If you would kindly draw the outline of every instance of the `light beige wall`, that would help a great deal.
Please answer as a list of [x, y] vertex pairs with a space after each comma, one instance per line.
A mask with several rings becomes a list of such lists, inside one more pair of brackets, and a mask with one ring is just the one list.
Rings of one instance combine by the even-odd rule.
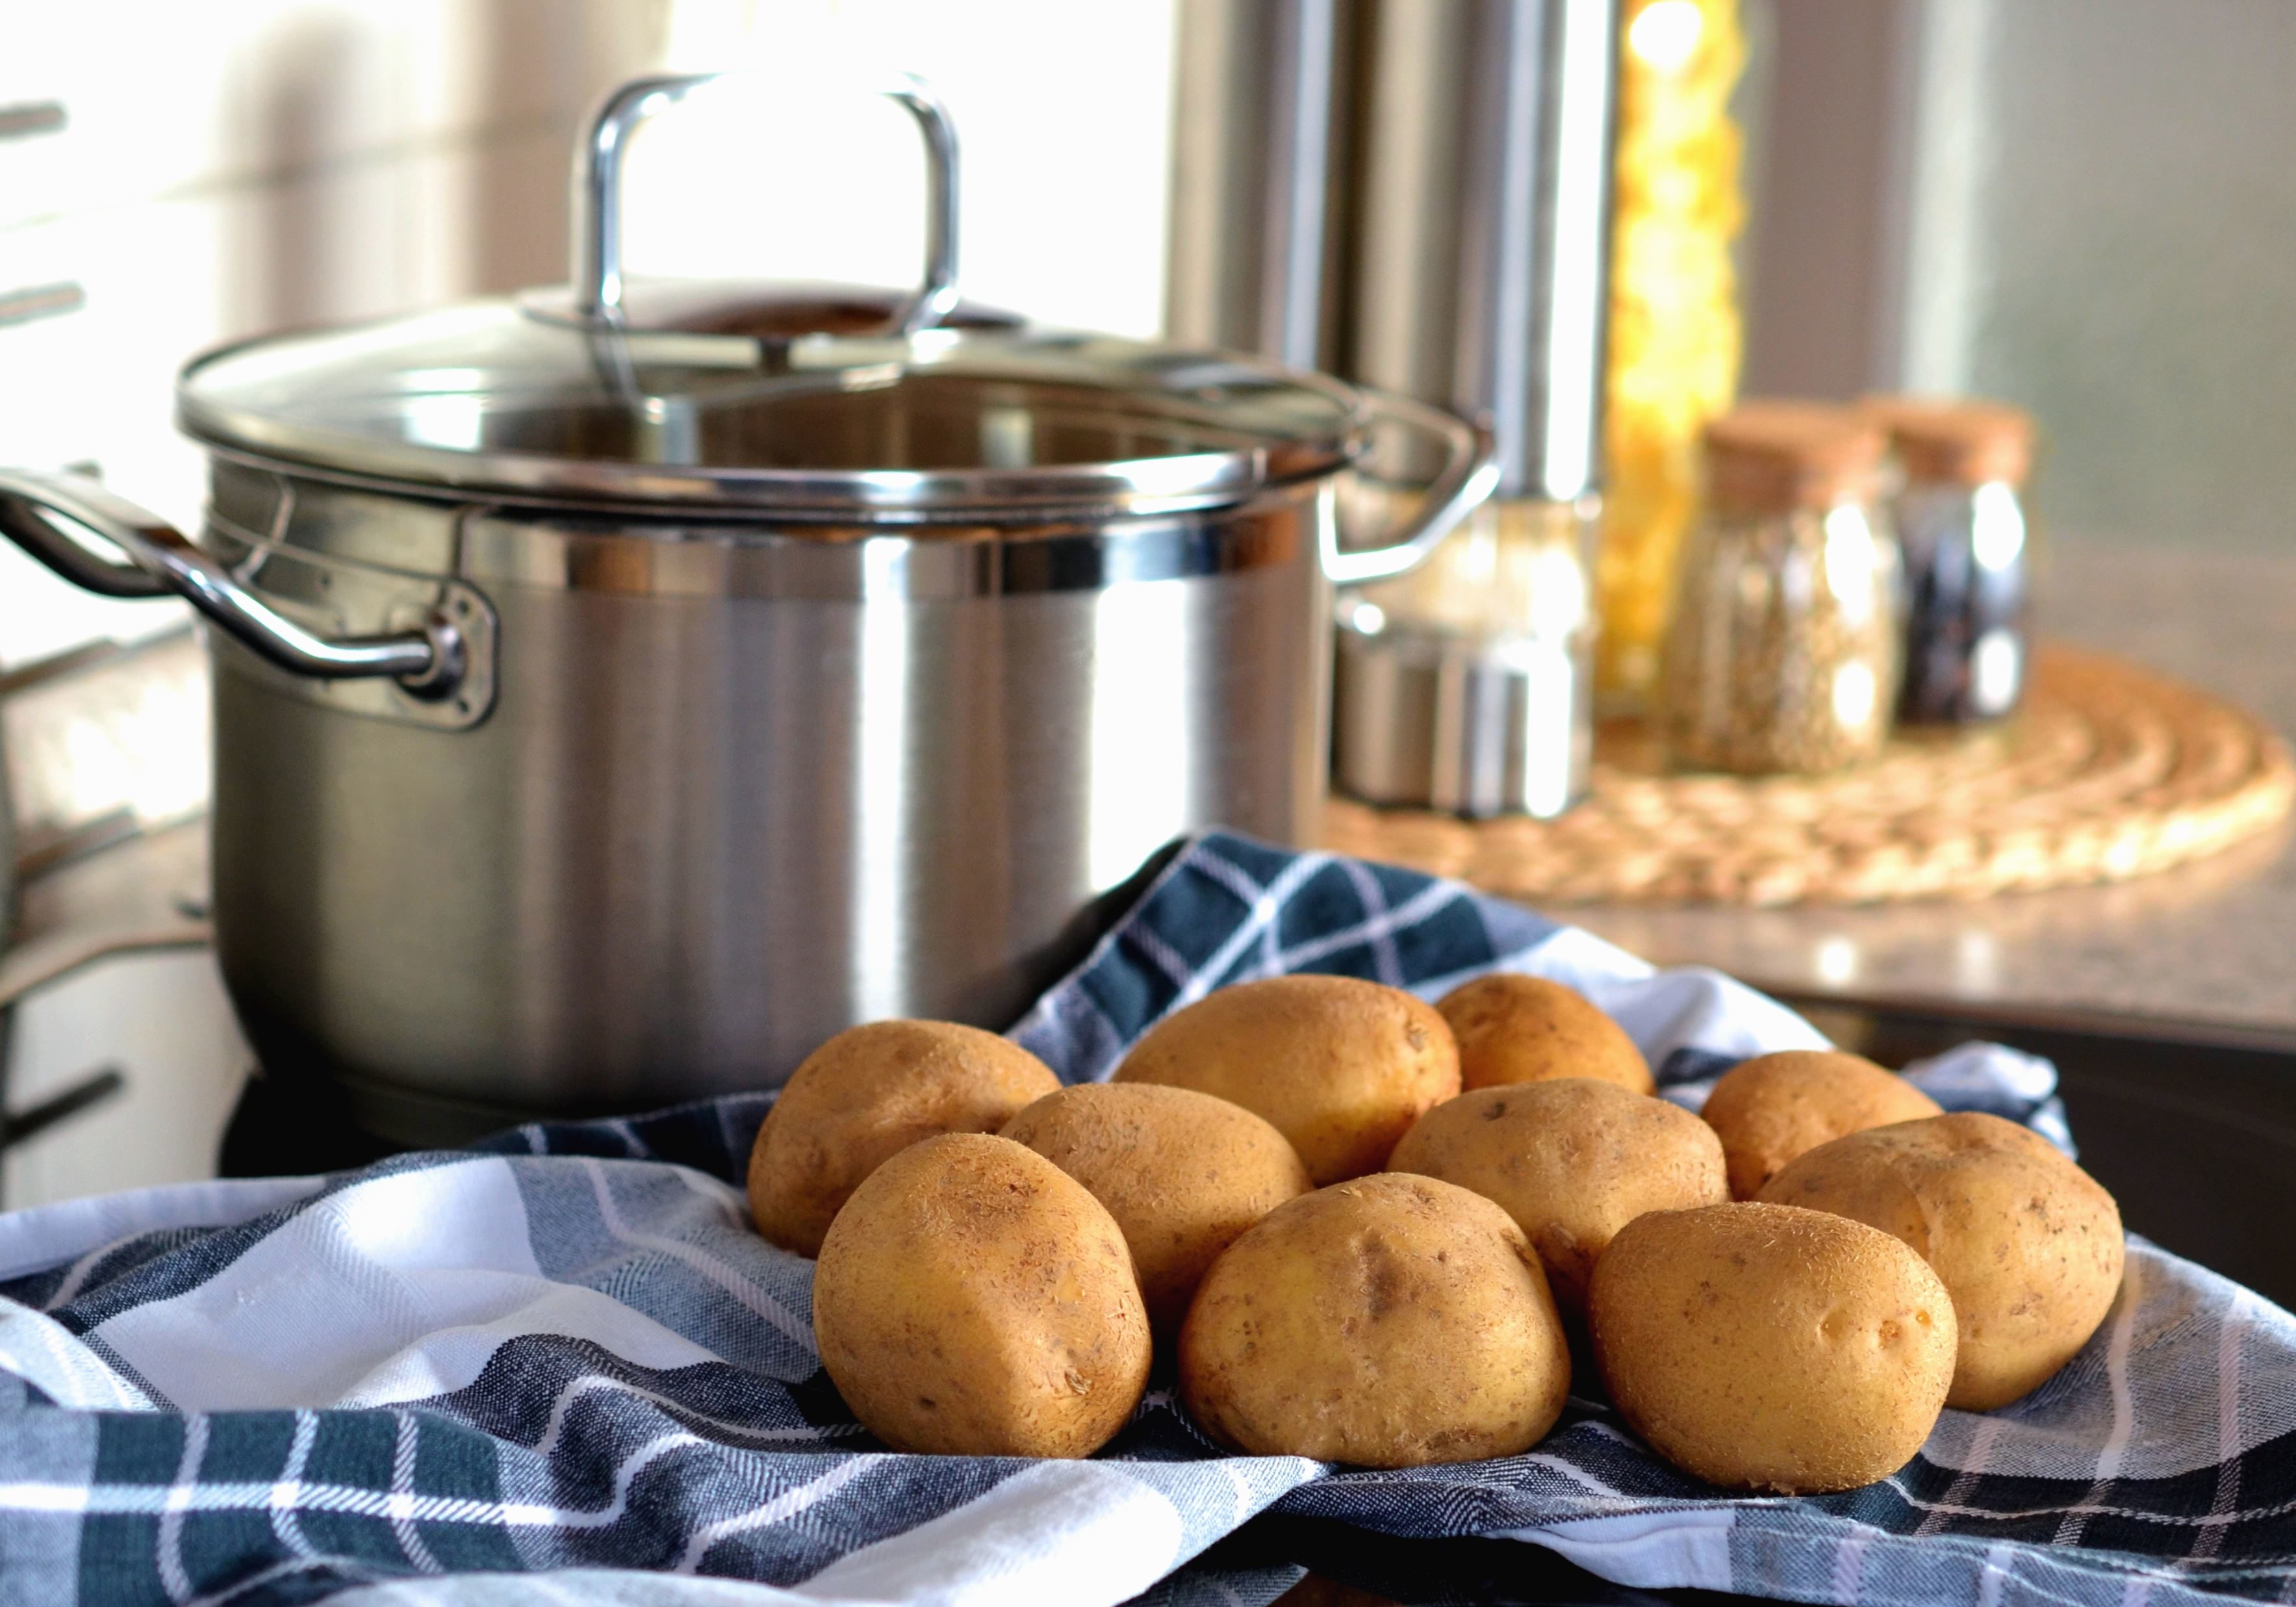
[[1748, 389], [1843, 396], [1873, 387], [1995, 395], [2030, 407], [2045, 432], [2042, 511], [2061, 535], [2236, 548], [2296, 547], [2296, 453], [2288, 447], [2296, 389], [2296, 6], [2286, 0], [1751, 0], [1773, 25], [1764, 123], [1753, 145], [1758, 206], [1750, 232]]

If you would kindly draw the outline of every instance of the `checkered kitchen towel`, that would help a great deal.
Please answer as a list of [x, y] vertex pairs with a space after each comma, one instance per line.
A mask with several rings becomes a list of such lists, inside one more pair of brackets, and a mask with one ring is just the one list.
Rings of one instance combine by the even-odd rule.
[[[410, 1155], [338, 1177], [162, 1188], [0, 1218], [0, 1603], [1265, 1603], [1289, 1576], [1190, 1565], [1202, 1548], [1268, 1510], [1406, 1537], [1501, 1536], [1554, 1549], [1611, 1579], [1849, 1603], [2183, 1603], [2218, 1594], [2275, 1597], [2296, 1585], [2296, 1320], [2260, 1299], [2153, 1248], [2133, 1245], [2122, 1299], [2089, 1349], [2036, 1396], [1990, 1416], [1949, 1412], [1914, 1464], [1867, 1489], [1817, 1499], [1723, 1499], [1647, 1455], [1583, 1380], [1561, 1427], [1525, 1456], [1392, 1473], [1218, 1454], [1159, 1387], [1114, 1445], [1081, 1464], [890, 1455], [855, 1424], [817, 1366], [808, 1329], [809, 1266], [751, 1235], [734, 1183], [767, 1101], [752, 1096], [619, 1122], [525, 1129], [479, 1152]], [[1582, 988], [1629, 1028], [1684, 1103], [1738, 1056], [1821, 1040], [1789, 1011], [1710, 972], [1658, 972], [1586, 935], [1420, 875], [1215, 836], [1191, 844], [1108, 939], [1014, 1030], [1068, 1078], [1096, 1078], [1158, 1017], [1226, 982], [1293, 970], [1355, 973], [1433, 995], [1494, 966], [1554, 976]], [[1931, 1062], [1916, 1078], [1945, 1103], [2006, 1112], [2066, 1143], [2046, 1064], [1982, 1045]]]

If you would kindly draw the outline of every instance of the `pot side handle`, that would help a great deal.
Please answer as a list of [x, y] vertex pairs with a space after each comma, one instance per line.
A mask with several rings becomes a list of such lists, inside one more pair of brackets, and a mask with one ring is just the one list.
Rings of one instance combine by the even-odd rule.
[[1351, 586], [1393, 577], [1418, 566], [1461, 521], [1490, 496], [1501, 474], [1493, 435], [1484, 424], [1466, 422], [1442, 409], [1390, 393], [1367, 389], [1359, 392], [1373, 423], [1391, 423], [1439, 439], [1446, 454], [1443, 470], [1428, 487], [1417, 512], [1389, 541], [1378, 546], [1340, 551], [1328, 537], [1323, 558], [1325, 573], [1336, 586]]
[[[212, 623], [270, 662], [294, 674], [324, 680], [393, 677], [411, 694], [430, 701], [450, 697], [465, 676], [468, 654], [462, 630], [442, 615], [418, 630], [390, 635], [332, 639], [316, 635], [273, 609], [221, 563], [162, 520], [82, 475], [0, 469], [0, 532], [54, 572], [90, 591], [123, 599], [181, 595]], [[94, 533], [126, 554], [126, 563], [102, 558], [56, 524], [58, 515]]]

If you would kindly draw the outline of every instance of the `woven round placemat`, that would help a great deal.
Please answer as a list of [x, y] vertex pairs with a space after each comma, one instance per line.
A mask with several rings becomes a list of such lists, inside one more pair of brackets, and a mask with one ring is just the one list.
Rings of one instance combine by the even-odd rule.
[[1621, 724], [1599, 734], [1589, 797], [1553, 822], [1514, 816], [1477, 823], [1421, 810], [1385, 810], [1335, 799], [1326, 815], [1326, 847], [1461, 879], [1490, 891], [1548, 903], [1605, 900], [1727, 902], [1758, 906], [1964, 897], [2135, 878], [2218, 851], [2285, 819], [2296, 799], [2296, 773], [2285, 743], [2253, 717], [2196, 688], [2109, 655], [2051, 645], [2038, 652], [2024, 709], [2013, 721], [1987, 732], [1902, 734], [1872, 764], [1827, 777], [1756, 777], [1667, 774], [1646, 731]]

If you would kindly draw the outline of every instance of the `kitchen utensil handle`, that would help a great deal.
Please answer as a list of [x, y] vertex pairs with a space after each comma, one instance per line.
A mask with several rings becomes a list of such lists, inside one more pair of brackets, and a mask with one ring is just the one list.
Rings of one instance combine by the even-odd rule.
[[[610, 92], [594, 114], [588, 135], [576, 149], [571, 201], [571, 273], [576, 316], [587, 323], [619, 324], [625, 283], [621, 258], [621, 203], [623, 163], [629, 135], [641, 122], [678, 102], [696, 89], [734, 74], [706, 73], [651, 77], [632, 80]], [[939, 324], [957, 304], [958, 149], [954, 122], [936, 93], [923, 81], [904, 75], [870, 88], [901, 103], [916, 121], [923, 136], [928, 168], [926, 260], [922, 284], [895, 318], [886, 332], [905, 337]]]
[[1378, 546], [1341, 551], [1327, 543], [1323, 562], [1327, 575], [1335, 585], [1354, 585], [1398, 576], [1423, 562], [1459, 522], [1488, 497], [1498, 481], [1500, 468], [1492, 431], [1480, 423], [1470, 423], [1444, 410], [1388, 392], [1366, 390], [1360, 393], [1374, 423], [1386, 422], [1434, 437], [1442, 442], [1447, 455], [1444, 469], [1428, 487], [1416, 515], [1387, 542]]
[[[462, 631], [442, 615], [421, 629], [378, 636], [330, 638], [318, 635], [276, 611], [234, 577], [227, 566], [198, 547], [168, 523], [82, 475], [0, 470], [0, 531], [58, 574], [92, 591], [116, 597], [182, 596], [214, 624], [273, 664], [295, 674], [323, 679], [393, 677], [414, 695], [433, 699], [449, 696], [463, 678], [467, 657]], [[130, 562], [124, 563], [102, 559], [57, 527], [52, 514], [78, 523], [124, 552]]]

